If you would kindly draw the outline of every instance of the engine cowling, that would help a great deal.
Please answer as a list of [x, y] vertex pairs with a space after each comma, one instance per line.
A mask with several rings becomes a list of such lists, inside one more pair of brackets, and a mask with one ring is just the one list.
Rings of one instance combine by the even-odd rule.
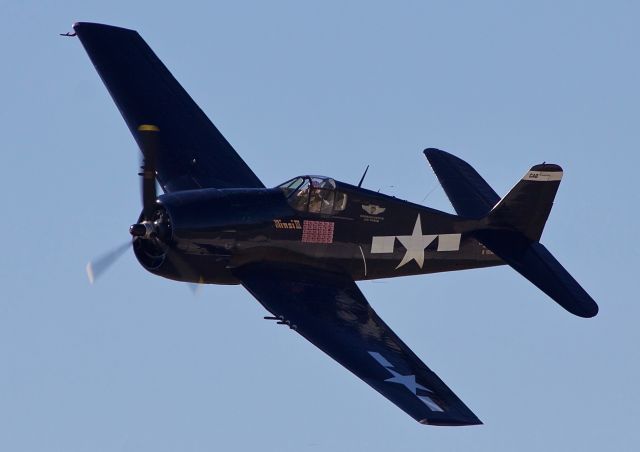
[[157, 205], [150, 219], [144, 220], [143, 214], [140, 215], [138, 222], [130, 227], [130, 232], [133, 237], [133, 250], [138, 260], [147, 270], [151, 271], [159, 269], [165, 261], [173, 239], [173, 234], [171, 218], [165, 207], [161, 205]]

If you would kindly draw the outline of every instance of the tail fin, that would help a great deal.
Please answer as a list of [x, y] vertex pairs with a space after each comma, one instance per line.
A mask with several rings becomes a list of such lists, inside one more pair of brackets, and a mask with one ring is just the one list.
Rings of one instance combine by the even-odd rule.
[[426, 149], [425, 154], [458, 215], [479, 219], [477, 231], [471, 232], [476, 239], [568, 311], [580, 317], [594, 317], [598, 312], [598, 306], [590, 296], [539, 241], [542, 231], [550, 212], [562, 175], [562, 170], [558, 165], [546, 164], [533, 166], [504, 198], [500, 199], [479, 174], [468, 164], [455, 156], [436, 149]]
[[550, 211], [563, 174], [561, 166], [553, 164], [542, 164], [532, 167], [507, 195], [497, 203], [487, 216], [488, 223], [490, 227], [515, 230], [521, 233], [528, 239], [532, 241], [539, 241]]

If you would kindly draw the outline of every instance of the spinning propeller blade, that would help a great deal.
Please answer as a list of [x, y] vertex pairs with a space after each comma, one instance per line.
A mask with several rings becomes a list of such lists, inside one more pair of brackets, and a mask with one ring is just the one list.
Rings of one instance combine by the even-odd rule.
[[[143, 156], [140, 175], [142, 177], [141, 190], [143, 210], [142, 215], [142, 221], [131, 226], [129, 230], [134, 239], [160, 241], [158, 226], [159, 219], [155, 216], [157, 205], [156, 173], [157, 169], [157, 157], [160, 145], [159, 127], [151, 124], [143, 124], [138, 127], [138, 143]], [[94, 261], [88, 263], [86, 269], [91, 284], [110, 267], [130, 246], [132, 242], [127, 242]], [[181, 258], [179, 254], [173, 253], [170, 258], [179, 275], [188, 278], [192, 272], [188, 263]], [[198, 291], [198, 284], [189, 283], [189, 287], [195, 295]]]
[[[193, 273], [191, 266], [177, 254], [173, 254], [171, 257], [171, 261], [179, 275], [186, 278]], [[198, 283], [191, 282], [187, 282], [189, 288], [194, 296], [198, 294], [202, 288], [202, 278], [201, 276]]]
[[92, 284], [107, 270], [125, 253], [132, 243], [128, 241], [126, 242], [95, 260], [88, 263], [86, 267], [86, 270], [89, 281]]

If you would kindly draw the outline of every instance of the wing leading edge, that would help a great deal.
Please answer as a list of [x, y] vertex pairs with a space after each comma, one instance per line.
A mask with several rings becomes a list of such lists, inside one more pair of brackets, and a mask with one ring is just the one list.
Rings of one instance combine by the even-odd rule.
[[289, 323], [297, 332], [349, 370], [416, 420], [423, 424], [452, 426], [473, 425], [482, 423], [456, 395], [450, 390], [438, 376], [427, 367], [377, 315], [353, 280], [348, 277], [314, 269], [275, 267], [264, 264], [256, 264], [236, 269], [236, 275], [246, 289], [271, 313]]
[[263, 184], [227, 141], [136, 31], [102, 24], [80, 22], [73, 25], [76, 33], [117, 106], [135, 139], [141, 144], [137, 129], [142, 124], [154, 124], [160, 129], [160, 147], [157, 165], [157, 178], [166, 192], [203, 188], [264, 188]]

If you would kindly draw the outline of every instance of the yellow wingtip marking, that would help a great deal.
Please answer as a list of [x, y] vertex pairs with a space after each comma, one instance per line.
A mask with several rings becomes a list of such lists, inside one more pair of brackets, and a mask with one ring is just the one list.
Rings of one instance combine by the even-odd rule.
[[157, 132], [160, 130], [157, 126], [149, 124], [143, 124], [138, 127], [138, 131], [150, 131]]

